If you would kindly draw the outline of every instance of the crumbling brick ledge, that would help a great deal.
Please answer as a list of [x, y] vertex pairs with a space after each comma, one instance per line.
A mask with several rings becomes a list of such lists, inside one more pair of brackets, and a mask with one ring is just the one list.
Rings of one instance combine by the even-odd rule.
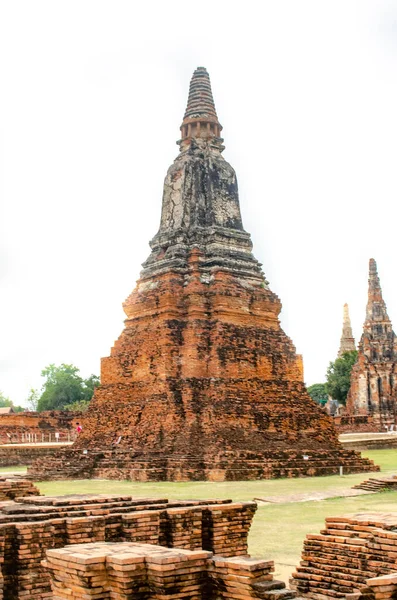
[[101, 495], [45, 497], [41, 496], [24, 498], [5, 503], [0, 508], [0, 600], [24, 600], [28, 597], [39, 600], [52, 597], [51, 593], [49, 573], [41, 564], [47, 550], [62, 548], [70, 544], [136, 542], [186, 550], [204, 550], [224, 557], [247, 556], [247, 539], [251, 523], [256, 510], [256, 504], [252, 502], [234, 503], [230, 500], [184, 501], [171, 502], [163, 498], [135, 498], [131, 496]]

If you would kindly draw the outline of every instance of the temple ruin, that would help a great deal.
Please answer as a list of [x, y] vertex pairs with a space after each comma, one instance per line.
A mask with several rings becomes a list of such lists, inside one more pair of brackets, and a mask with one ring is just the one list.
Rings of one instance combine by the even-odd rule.
[[134, 290], [123, 305], [127, 317], [124, 330], [107, 357], [101, 360], [101, 381], [83, 421], [83, 430], [73, 448], [61, 451], [58, 456], [37, 461], [30, 471], [30, 477], [37, 479], [100, 477], [140, 480], [237, 480], [334, 474], [343, 466], [346, 473], [376, 469], [373, 463], [353, 452], [341, 449], [331, 418], [308, 396], [303, 380], [302, 360], [280, 326], [281, 301], [271, 290], [258, 262], [252, 253], [252, 242], [242, 223], [236, 175], [222, 155], [224, 147], [207, 71], [199, 66], [192, 76], [187, 106], [181, 128], [180, 151], [165, 178], [159, 231], [150, 243], [151, 251]]
[[377, 430], [384, 430], [396, 425], [397, 373], [397, 340], [384, 302], [375, 260], [370, 258], [369, 267], [369, 276], [368, 299], [366, 311], [366, 317], [358, 350], [358, 359], [352, 370], [351, 377], [351, 384], [346, 405], [346, 415], [366, 415], [371, 416]]

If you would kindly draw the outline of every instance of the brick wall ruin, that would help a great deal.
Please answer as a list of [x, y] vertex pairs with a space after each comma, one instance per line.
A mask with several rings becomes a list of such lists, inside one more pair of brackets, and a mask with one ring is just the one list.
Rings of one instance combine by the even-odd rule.
[[9, 445], [0, 447], [0, 467], [21, 466], [25, 466], [31, 464], [38, 459], [42, 459], [55, 455], [59, 448], [64, 446], [60, 443], [59, 445], [55, 444], [47, 445], [32, 444], [24, 445]]
[[237, 556], [246, 556], [248, 532], [256, 509], [255, 502], [234, 503], [229, 500], [193, 501], [169, 502], [165, 499], [145, 498], [134, 498], [130, 496], [89, 496], [41, 497], [25, 498], [2, 505], [0, 513], [0, 567], [3, 597], [8, 600], [31, 598], [40, 599], [51, 597], [49, 572], [41, 564], [47, 549], [60, 548], [72, 544], [107, 542], [131, 542], [148, 543], [191, 550], [203, 549], [226, 557]]
[[0, 415], [0, 444], [38, 442], [55, 442], [55, 432], [60, 433], [60, 441], [73, 441], [75, 436], [76, 423], [81, 421], [82, 413], [78, 411], [45, 411], [40, 413], [36, 412], [23, 412]]

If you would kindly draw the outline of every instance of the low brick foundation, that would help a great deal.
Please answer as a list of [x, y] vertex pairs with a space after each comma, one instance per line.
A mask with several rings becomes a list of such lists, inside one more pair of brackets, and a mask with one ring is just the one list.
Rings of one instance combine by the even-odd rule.
[[314, 599], [343, 598], [348, 594], [364, 591], [368, 584], [368, 579], [395, 573], [397, 569], [397, 513], [366, 513], [348, 516], [326, 518], [326, 528], [318, 534], [308, 534], [304, 543], [301, 562], [292, 576], [291, 586], [301, 596]]
[[42, 599], [51, 597], [49, 574], [41, 563], [48, 549], [60, 548], [72, 544], [108, 542], [133, 542], [148, 543], [191, 550], [203, 550], [226, 556], [246, 556], [248, 532], [256, 509], [256, 503], [233, 503], [229, 500], [191, 501], [169, 502], [165, 499], [147, 498], [134, 498], [130, 496], [90, 496], [38, 497], [25, 498], [2, 506], [0, 513], [0, 589], [2, 580], [4, 598], [13, 600], [31, 598]]
[[334, 417], [334, 424], [338, 433], [373, 433], [384, 432], [385, 429], [380, 426], [379, 422], [376, 422], [371, 415], [351, 415], [346, 414]]
[[45, 411], [43, 412], [23, 412], [0, 415], [0, 444], [15, 443], [46, 442], [55, 442], [55, 432], [60, 433], [60, 441], [74, 441], [77, 422], [81, 421], [83, 413], [79, 411]]
[[392, 434], [388, 434], [383, 436], [378, 439], [358, 440], [347, 440], [341, 442], [344, 448], [348, 450], [363, 451], [369, 450], [384, 449], [388, 449], [397, 448], [397, 436]]
[[33, 445], [21, 446], [6, 446], [0, 447], [0, 467], [21, 466], [25, 466], [31, 464], [38, 459], [42, 459], [46, 457], [55, 455], [63, 444], [48, 446]]
[[87, 599], [104, 600], [115, 597], [119, 600], [146, 600], [155, 599], [180, 600], [241, 600], [253, 598], [268, 598], [274, 600], [280, 598], [293, 598], [294, 594], [286, 594], [285, 584], [273, 580], [272, 572], [274, 568], [274, 561], [256, 560], [247, 557], [229, 558], [213, 556], [211, 552], [196, 550], [167, 549], [163, 547], [144, 544], [125, 543], [123, 544], [85, 544], [47, 551], [47, 558], [42, 564], [50, 573], [54, 598], [61, 600]]
[[267, 479], [286, 477], [316, 476], [338, 474], [341, 465], [345, 473], [368, 472], [379, 471], [379, 467], [370, 460], [363, 458], [355, 451], [344, 450], [317, 452], [313, 455], [309, 452], [284, 451], [261, 453], [248, 452], [232, 453], [233, 459], [226, 451], [213, 457], [211, 462], [205, 462], [192, 455], [176, 455], [168, 456], [161, 453], [146, 455], [125, 449], [101, 450], [85, 450], [68, 447], [45, 459], [39, 459], [28, 469], [28, 476], [34, 480], [86, 479], [98, 478], [140, 481], [187, 481], [191, 480], [232, 481]]

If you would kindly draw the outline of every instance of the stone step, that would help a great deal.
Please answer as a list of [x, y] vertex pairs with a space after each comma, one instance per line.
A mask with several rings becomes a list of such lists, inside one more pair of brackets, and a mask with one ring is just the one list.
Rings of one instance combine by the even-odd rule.
[[275, 580], [271, 581], [264, 581], [253, 584], [252, 588], [259, 592], [266, 592], [268, 591], [284, 589], [286, 587], [284, 582], [278, 580]]

